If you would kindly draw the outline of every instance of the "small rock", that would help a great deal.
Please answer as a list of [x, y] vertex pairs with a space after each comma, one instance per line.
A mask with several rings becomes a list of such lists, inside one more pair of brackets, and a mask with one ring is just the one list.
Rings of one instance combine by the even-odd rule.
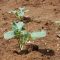
[[47, 43], [44, 44], [47, 45]]
[[59, 40], [59, 38], [56, 39]]
[[60, 49], [58, 47], [57, 51], [59, 51]]
[[57, 44], [57, 47], [59, 47], [59, 44]]
[[50, 50], [47, 50], [48, 53]]

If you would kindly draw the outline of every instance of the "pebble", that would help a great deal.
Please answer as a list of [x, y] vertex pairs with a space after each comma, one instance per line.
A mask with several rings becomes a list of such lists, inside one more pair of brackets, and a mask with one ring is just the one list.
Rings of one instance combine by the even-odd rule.
[[57, 47], [59, 47], [59, 44], [57, 44]]
[[59, 40], [59, 38], [56, 39]]
[[59, 51], [60, 49], [58, 47], [57, 51]]
[[47, 45], [47, 43], [44, 44]]
[[50, 50], [47, 50], [48, 53]]

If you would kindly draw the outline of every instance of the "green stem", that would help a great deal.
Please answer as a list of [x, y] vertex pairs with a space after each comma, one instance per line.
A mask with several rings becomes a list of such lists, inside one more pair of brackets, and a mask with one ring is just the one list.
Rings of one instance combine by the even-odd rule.
[[23, 49], [23, 45], [20, 37], [18, 40], [19, 47], [21, 51]]
[[21, 39], [18, 39], [18, 44], [21, 51], [20, 40]]

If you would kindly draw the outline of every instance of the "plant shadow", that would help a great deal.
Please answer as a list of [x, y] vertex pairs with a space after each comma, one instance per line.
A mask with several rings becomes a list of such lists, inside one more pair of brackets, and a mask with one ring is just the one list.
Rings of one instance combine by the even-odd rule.
[[55, 55], [55, 52], [51, 49], [39, 49], [38, 52], [42, 53], [42, 54], [47, 56], [51, 56]]
[[35, 51], [41, 53], [42, 55], [51, 56], [55, 55], [55, 54], [54, 50], [50, 49], [41, 49], [43, 48], [39, 49], [39, 46], [32, 44], [30, 44], [28, 49], [25, 49], [18, 52], [19, 51], [15, 51], [12, 53], [15, 53], [19, 55], [27, 54], [33, 51]]
[[23, 50], [19, 51], [19, 52], [15, 50], [15, 51], [12, 52], [15, 53], [19, 55], [28, 54], [29, 53], [28, 50]]
[[32, 21], [33, 20], [29, 17], [24, 17], [23, 21], [24, 23], [28, 23]]

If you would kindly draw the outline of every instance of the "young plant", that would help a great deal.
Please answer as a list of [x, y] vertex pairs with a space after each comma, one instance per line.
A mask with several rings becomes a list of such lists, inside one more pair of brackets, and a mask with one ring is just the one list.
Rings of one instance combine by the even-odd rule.
[[24, 26], [26, 25], [22, 22], [20, 22], [16, 23], [18, 22], [13, 22], [12, 26], [12, 30], [4, 33], [4, 37], [7, 41], [8, 40], [12, 38], [16, 38], [18, 41], [18, 45], [19, 43], [20, 50], [23, 50], [25, 44], [31, 40], [36, 40], [37, 38], [41, 38], [46, 36], [46, 31], [45, 30], [33, 32], [27, 32]]
[[12, 10], [8, 13], [12, 13], [15, 14], [15, 15], [20, 21], [24, 19], [24, 16], [25, 14], [28, 10], [25, 9], [25, 7], [21, 8], [20, 8], [13, 10]]

